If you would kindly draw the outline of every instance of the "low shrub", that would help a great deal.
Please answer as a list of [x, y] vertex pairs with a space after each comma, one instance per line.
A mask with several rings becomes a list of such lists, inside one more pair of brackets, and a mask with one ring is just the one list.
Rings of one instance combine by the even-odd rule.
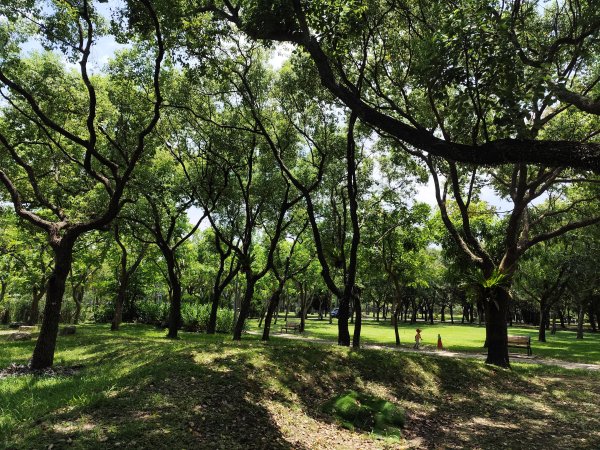
[[[229, 333], [233, 331], [234, 325], [234, 310], [227, 308], [219, 308], [217, 312], [216, 332], [221, 333]], [[247, 327], [247, 320], [246, 325]]]
[[[6, 304], [5, 308], [8, 310], [8, 314], [10, 321], [15, 322], [23, 322], [27, 321], [30, 312], [31, 304], [31, 298], [26, 296], [16, 296], [9, 299], [5, 304]], [[40, 305], [40, 311], [43, 311], [43, 300]]]
[[158, 303], [152, 300], [141, 301], [136, 304], [136, 315], [140, 323], [158, 325], [168, 320], [169, 310], [169, 303]]
[[323, 410], [327, 413], [335, 417], [344, 427], [352, 430], [367, 431], [383, 437], [395, 439], [401, 437], [401, 429], [405, 422], [405, 413], [404, 409], [394, 404], [383, 399], [366, 394], [353, 391], [348, 391], [327, 401], [323, 406]]
[[[210, 318], [211, 304], [185, 303], [182, 306], [182, 328], [187, 331], [202, 332], [207, 330]], [[225, 308], [219, 308], [217, 311], [216, 332], [223, 333], [229, 333], [233, 331], [234, 319], [234, 315], [233, 310]]]
[[101, 302], [101, 303], [93, 305], [91, 311], [91, 315], [90, 319], [96, 323], [108, 323], [112, 321], [114, 317], [114, 306], [113, 302]]

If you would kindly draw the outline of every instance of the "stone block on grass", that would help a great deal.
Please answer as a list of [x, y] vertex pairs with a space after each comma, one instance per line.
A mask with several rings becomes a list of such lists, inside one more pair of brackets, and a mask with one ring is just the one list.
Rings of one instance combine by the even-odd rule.
[[74, 335], [76, 332], [76, 326], [72, 325], [68, 326], [65, 326], [61, 328], [60, 335], [63, 336], [70, 335]]
[[13, 333], [8, 336], [8, 341], [27, 341], [32, 339], [32, 337], [31, 333], [19, 332], [15, 332], [17, 333]]

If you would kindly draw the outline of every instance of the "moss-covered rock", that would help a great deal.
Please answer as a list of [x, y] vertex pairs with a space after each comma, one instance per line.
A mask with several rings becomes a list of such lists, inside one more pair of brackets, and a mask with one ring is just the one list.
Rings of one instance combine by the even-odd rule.
[[331, 415], [345, 428], [354, 430], [371, 432], [384, 437], [397, 438], [401, 437], [401, 432], [400, 428], [404, 426], [405, 420], [405, 410], [399, 406], [380, 398], [366, 394], [353, 391], [347, 391], [329, 400], [323, 404], [323, 409], [326, 413]]

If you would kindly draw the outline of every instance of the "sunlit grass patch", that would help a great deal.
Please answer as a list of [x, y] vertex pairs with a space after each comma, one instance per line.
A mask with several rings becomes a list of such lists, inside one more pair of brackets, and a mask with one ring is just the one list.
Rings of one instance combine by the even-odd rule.
[[[600, 333], [586, 332], [583, 340], [578, 340], [574, 331], [558, 330], [554, 336], [547, 331], [546, 336], [547, 342], [538, 342], [538, 329], [531, 327], [513, 326], [508, 329], [509, 334], [531, 336], [532, 347], [534, 356], [559, 359], [568, 361], [600, 364]], [[422, 330], [423, 348], [436, 349], [438, 334], [442, 337], [444, 348], [448, 350], [476, 353], [485, 353], [483, 346], [485, 339], [485, 325], [439, 323], [431, 324], [422, 322], [416, 324], [400, 323], [399, 328], [401, 346], [411, 348], [414, 343], [415, 330], [417, 326]], [[395, 346], [395, 337], [394, 330], [389, 321], [377, 321], [370, 319], [364, 319], [362, 323], [361, 336], [361, 341], [367, 344], [374, 344]], [[307, 338], [317, 338], [336, 341], [338, 332], [336, 318], [331, 325], [328, 320], [320, 320], [315, 316], [310, 316], [306, 323], [305, 334]], [[520, 354], [526, 354], [526, 349], [510, 348], [511, 353]], [[251, 321], [249, 329], [256, 330], [258, 321]], [[350, 324], [350, 333], [353, 334], [353, 324]]]

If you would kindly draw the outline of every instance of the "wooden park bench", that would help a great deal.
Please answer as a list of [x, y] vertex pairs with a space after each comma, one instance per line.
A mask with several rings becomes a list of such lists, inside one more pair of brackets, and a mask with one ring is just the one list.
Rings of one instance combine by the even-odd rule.
[[299, 332], [300, 330], [300, 324], [296, 322], [286, 321], [285, 325], [281, 325], [281, 332], [285, 331], [287, 333], [291, 330], [295, 332]]
[[528, 356], [532, 355], [531, 342], [531, 336], [513, 335], [508, 335], [508, 347], [522, 348], [526, 348]]

